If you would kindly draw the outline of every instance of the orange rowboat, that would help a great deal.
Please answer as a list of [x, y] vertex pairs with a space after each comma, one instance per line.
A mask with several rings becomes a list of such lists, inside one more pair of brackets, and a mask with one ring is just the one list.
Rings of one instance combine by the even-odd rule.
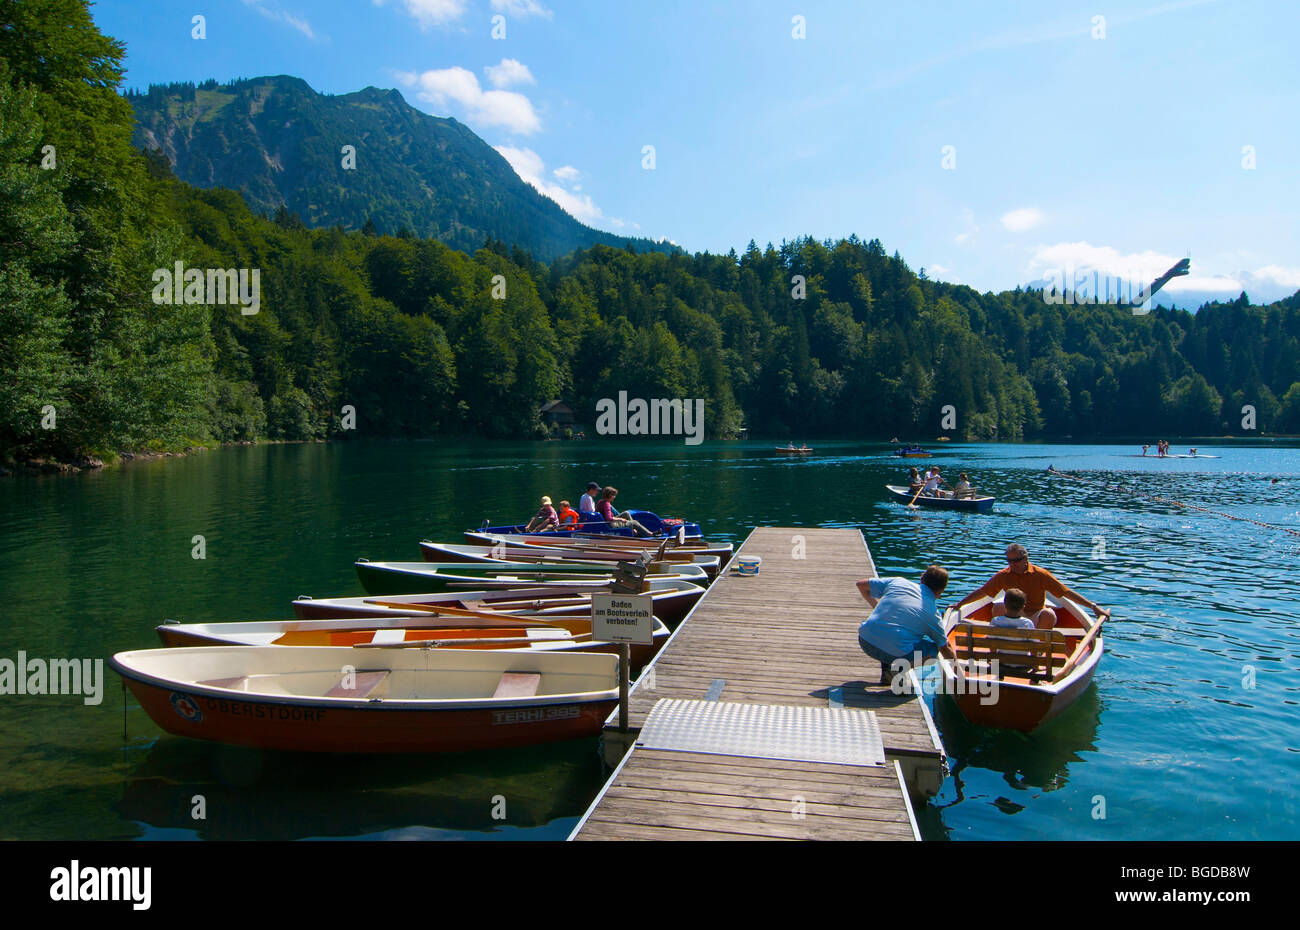
[[1047, 603], [1057, 614], [1057, 624], [1054, 630], [1021, 630], [991, 626], [993, 600], [985, 597], [964, 606], [960, 613], [950, 609], [944, 616], [944, 632], [961, 665], [963, 676], [959, 681], [950, 662], [941, 654], [937, 660], [944, 678], [946, 692], [950, 694], [966, 719], [975, 724], [1029, 732], [1060, 714], [1086, 690], [1103, 655], [1104, 645], [1100, 632], [1102, 621], [1089, 618], [1077, 603], [1048, 594]]
[[[553, 617], [546, 620], [531, 616], [502, 616], [499, 620], [481, 617], [429, 616], [396, 616], [367, 619], [248, 621], [160, 625], [155, 629], [165, 647], [212, 645], [277, 646], [323, 646], [376, 648], [399, 648], [426, 645], [432, 648], [485, 649], [520, 649], [544, 652], [617, 652], [617, 644], [592, 639], [590, 618]], [[638, 666], [648, 661], [671, 634], [667, 627], [657, 619], [653, 621], [653, 645], [631, 644], [631, 661]]]
[[599, 735], [604, 720], [618, 702], [617, 656], [603, 654], [518, 652], [510, 650], [368, 649], [325, 647], [252, 647], [222, 646], [123, 652], [109, 660], [145, 711], [163, 730], [180, 736], [274, 750], [356, 753], [443, 752], [522, 746]]

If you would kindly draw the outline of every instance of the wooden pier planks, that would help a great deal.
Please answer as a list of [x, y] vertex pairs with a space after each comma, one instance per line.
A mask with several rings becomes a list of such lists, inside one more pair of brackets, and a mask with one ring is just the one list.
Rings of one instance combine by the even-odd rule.
[[[853, 583], [876, 573], [861, 533], [855, 529], [756, 528], [737, 553], [763, 558], [758, 576], [721, 575], [638, 681], [630, 697], [629, 729], [637, 731], [655, 702], [662, 698], [711, 698], [734, 702], [871, 709], [876, 713], [889, 763], [884, 769], [637, 749], [626, 756], [572, 838], [666, 838], [913, 839], [914, 824], [900, 777], [937, 785], [944, 755], [922, 701], [877, 685], [879, 665], [859, 649], [855, 630], [870, 612]], [[616, 714], [606, 726], [607, 743], [629, 739], [618, 732]], [[794, 818], [796, 798], [803, 798], [803, 818]]]

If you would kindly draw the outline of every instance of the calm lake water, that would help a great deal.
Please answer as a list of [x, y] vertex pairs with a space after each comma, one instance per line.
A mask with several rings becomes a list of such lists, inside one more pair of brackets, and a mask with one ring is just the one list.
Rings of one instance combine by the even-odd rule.
[[[709, 537], [740, 542], [755, 524], [862, 527], [881, 574], [915, 576], [932, 561], [953, 572], [946, 603], [974, 588], [1000, 567], [1004, 543], [1015, 539], [1077, 591], [1114, 609], [1105, 658], [1089, 691], [1068, 713], [1030, 736], [967, 725], [945, 697], [933, 708], [955, 771], [918, 819], [926, 839], [1295, 839], [1300, 836], [1300, 642], [1295, 585], [1300, 536], [1151, 499], [1151, 495], [1300, 531], [1300, 450], [1269, 445], [1200, 448], [1215, 459], [1141, 459], [1135, 446], [947, 445], [934, 460], [999, 496], [993, 515], [915, 511], [887, 501], [883, 486], [906, 473], [884, 444], [820, 443], [809, 461], [784, 461], [765, 443], [590, 441], [579, 443], [390, 442], [243, 447], [71, 476], [0, 479], [0, 587], [9, 609], [0, 629], [0, 657], [95, 657], [159, 645], [152, 628], [166, 618], [190, 621], [285, 618], [294, 597], [361, 593], [352, 565], [356, 558], [416, 560], [421, 537], [456, 541], [466, 527], [526, 519], [542, 493], [575, 500], [589, 479], [620, 487], [619, 505], [698, 520]], [[567, 834], [605, 780], [595, 740], [529, 750], [422, 757], [327, 757], [238, 750], [161, 734], [106, 667], [102, 704], [88, 707], [76, 696], [0, 696], [0, 839], [258, 839], [339, 838], [561, 839]], [[1092, 478], [1087, 484], [1050, 476], [1048, 465]], [[195, 535], [206, 537], [206, 560], [191, 558]], [[207, 820], [191, 818], [195, 795], [205, 798]]]

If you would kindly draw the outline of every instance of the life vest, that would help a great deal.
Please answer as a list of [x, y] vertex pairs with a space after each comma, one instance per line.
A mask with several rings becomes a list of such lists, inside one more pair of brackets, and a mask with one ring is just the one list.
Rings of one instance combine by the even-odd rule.
[[565, 512], [559, 515], [559, 522], [561, 526], [566, 525], [576, 525], [579, 521], [579, 513], [571, 508]]

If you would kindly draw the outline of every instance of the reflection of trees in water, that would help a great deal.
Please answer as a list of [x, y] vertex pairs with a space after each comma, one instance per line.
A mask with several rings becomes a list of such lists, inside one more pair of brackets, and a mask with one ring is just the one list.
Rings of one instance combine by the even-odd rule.
[[[1102, 704], [1099, 691], [1094, 682], [1064, 713], [1031, 733], [977, 726], [967, 721], [949, 697], [940, 694], [935, 700], [935, 717], [949, 761], [955, 798], [947, 804], [931, 805], [941, 810], [965, 801], [962, 772], [969, 767], [1000, 773], [1008, 786], [1017, 791], [1033, 790], [1054, 791], [1068, 784], [1068, 769], [1072, 762], [1083, 761], [1082, 753], [1095, 751]], [[1014, 815], [1025, 808], [1021, 803], [1000, 796], [990, 802], [1005, 813]]]
[[[203, 839], [290, 839], [361, 835], [413, 827], [458, 831], [493, 831], [503, 827], [539, 827], [561, 818], [580, 816], [603, 783], [604, 771], [594, 739], [525, 749], [439, 755], [334, 755], [274, 752], [165, 738], [158, 741], [129, 776], [117, 810], [124, 818], [160, 828], [194, 831]], [[193, 819], [194, 795], [205, 798], [206, 820]]]

